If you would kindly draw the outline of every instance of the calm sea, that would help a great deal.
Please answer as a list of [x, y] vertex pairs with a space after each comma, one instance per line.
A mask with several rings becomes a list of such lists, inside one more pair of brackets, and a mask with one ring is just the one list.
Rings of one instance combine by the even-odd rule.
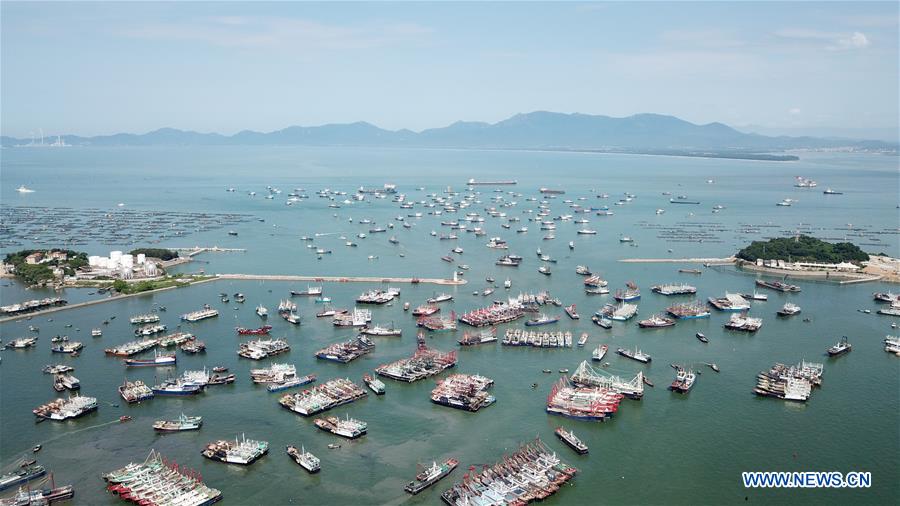
[[[443, 308], [461, 313], [505, 296], [502, 281], [512, 280], [511, 294], [548, 290], [567, 304], [576, 304], [583, 319], [571, 322], [558, 307], [546, 311], [564, 317], [554, 328], [591, 334], [587, 347], [553, 350], [506, 348], [498, 344], [459, 349], [458, 372], [492, 376], [497, 404], [473, 414], [431, 404], [432, 379], [405, 385], [386, 379], [388, 391], [329, 412], [367, 420], [369, 435], [331, 451], [326, 446], [336, 438], [277, 405], [278, 396], [250, 383], [248, 370], [274, 362], [292, 362], [302, 374], [357, 379], [379, 365], [414, 353], [416, 324], [399, 304], [374, 308], [374, 321], [403, 327], [403, 338], [378, 338], [375, 352], [346, 365], [317, 361], [314, 351], [354, 335], [314, 316], [319, 306], [310, 299], [297, 299], [304, 322], [296, 328], [273, 316], [274, 335], [290, 340], [291, 353], [259, 363], [237, 359], [235, 327], [261, 324], [253, 310], [260, 302], [273, 311], [279, 300], [305, 284], [221, 281], [0, 325], [3, 341], [29, 334], [28, 325], [39, 326], [41, 339], [34, 350], [0, 352], [0, 463], [4, 469], [40, 442], [39, 461], [55, 472], [56, 482], [76, 484], [75, 504], [115, 504], [120, 501], [105, 492], [100, 474], [144, 458], [151, 448], [196, 470], [232, 504], [431, 504], [470, 467], [495, 462], [522, 442], [539, 436], [581, 472], [550, 504], [893, 503], [900, 494], [900, 359], [881, 350], [894, 318], [876, 315], [871, 293], [899, 288], [879, 282], [845, 286], [799, 280], [802, 294], [769, 293], [769, 302], [755, 302], [751, 313], [765, 320], [755, 336], [724, 332], [725, 313], [662, 330], [639, 330], [634, 320], [603, 331], [588, 319], [610, 296], [585, 296], [574, 266], [584, 264], [608, 280], [613, 291], [633, 279], [643, 290], [640, 317], [660, 312], [674, 300], [649, 292], [652, 284], [682, 281], [697, 285], [699, 298], [753, 290], [754, 277], [728, 268], [706, 268], [700, 277], [677, 273], [678, 264], [626, 264], [618, 259], [640, 257], [725, 257], [753, 239], [803, 233], [861, 244], [866, 251], [898, 254], [898, 158], [838, 153], [801, 155], [801, 161], [786, 163], [665, 157], [539, 152], [254, 147], [9, 149], [2, 150], [2, 205], [98, 210], [99, 215], [166, 211], [246, 214], [250, 219], [176, 237], [159, 230], [161, 247], [212, 246], [247, 248], [244, 253], [206, 253], [179, 270], [187, 272], [447, 277], [455, 267], [439, 259], [456, 243], [465, 250], [456, 263], [469, 264], [468, 284], [451, 289], [456, 301]], [[101, 350], [134, 339], [126, 317], [164, 305], [163, 321], [174, 331], [180, 315], [206, 303], [221, 310], [218, 318], [180, 327], [208, 343], [205, 356], [179, 355], [178, 371], [224, 364], [239, 377], [235, 385], [214, 387], [196, 398], [157, 398], [139, 405], [124, 405], [115, 389], [126, 378], [154, 382], [165, 370], [128, 370]], [[641, 401], [625, 400], [613, 420], [601, 424], [568, 420], [544, 413], [545, 400], [561, 368], [575, 369], [600, 342], [616, 347], [639, 347], [655, 359], [646, 366], [609, 354], [607, 371], [630, 378], [640, 369], [656, 383]], [[392, 183], [413, 202], [430, 201], [429, 194], [462, 189], [470, 179], [518, 179], [514, 196], [484, 186], [468, 210], [432, 217], [429, 208], [402, 209], [388, 199], [343, 204], [360, 187]], [[41, 366], [56, 362], [72, 363], [84, 394], [100, 398], [100, 410], [76, 421], [35, 424], [31, 409], [57, 396]], [[873, 472], [872, 488], [853, 490], [749, 490], [741, 485], [742, 470]], [[803, 359], [825, 363], [824, 382], [805, 405], [754, 397], [755, 374], [777, 363], [796, 363]], [[539, 187], [563, 188], [567, 193], [549, 201], [552, 217], [570, 212], [565, 200], [613, 211], [611, 216], [586, 215], [597, 236], [575, 235], [580, 225], [561, 221], [552, 242], [525, 211], [536, 210]], [[209, 461], [199, 455], [206, 442], [243, 435], [271, 442], [271, 454], [247, 469]], [[402, 488], [416, 473], [416, 464], [453, 456], [461, 461], [460, 469], [432, 488], [412, 498]], [[429, 232], [448, 233], [440, 221], [461, 219], [467, 211], [482, 214], [487, 237], [460, 232], [458, 241], [440, 241]], [[159, 436], [150, 428], [153, 421], [183, 413], [205, 417], [202, 431]], [[664, 389], [674, 375], [669, 363], [687, 364], [703, 372], [692, 392], [681, 397]], [[17, 224], [3, 223], [4, 253], [30, 246], [57, 246], [36, 229], [16, 239]], [[322, 460], [322, 473], [309, 476], [282, 452], [286, 444], [302, 444]], [[484, 247], [490, 236], [502, 236], [526, 262], [516, 270], [494, 266], [500, 251]], [[96, 255], [145, 245], [91, 237], [73, 247]], [[62, 333], [87, 345], [79, 358], [51, 355], [49, 340]], [[577, 456], [552, 435], [559, 424], [574, 430], [590, 447], [589, 456]], [[325, 294], [345, 308], [369, 285], [325, 284]], [[3, 304], [45, 295], [3, 279]], [[400, 300], [418, 305], [441, 287], [403, 285]], [[505, 230], [483, 210], [502, 202], [517, 202], [500, 210], [523, 221]], [[428, 335], [428, 345], [443, 350], [456, 349], [460, 332]], [[843, 335], [849, 336], [854, 352], [834, 360], [823, 353]], [[538, 274], [537, 247], [558, 260], [550, 277]], [[802, 317], [777, 319], [774, 312], [789, 300], [803, 307]], [[395, 230], [355, 239], [372, 226], [357, 223], [366, 218]], [[334, 251], [319, 259], [300, 237], [319, 234], [313, 244]], [[247, 294], [246, 304], [219, 303], [219, 292]], [[312, 198], [287, 206], [287, 193], [303, 187]], [[490, 298], [471, 294], [486, 287], [489, 275], [501, 286]], [[699, 201], [701, 205], [671, 205], [665, 192]], [[84, 289], [64, 293], [71, 302], [99, 297]], [[796, 175], [817, 180], [817, 189], [794, 188]], [[324, 188], [348, 193], [331, 201], [314, 195]], [[90, 330], [114, 315], [101, 338], [90, 338]], [[267, 185], [283, 190], [273, 200], [263, 198]], [[711, 339], [706, 346], [693, 337], [700, 330]], [[108, 423], [125, 414], [135, 418], [126, 424]], [[708, 361], [720, 365], [719, 375], [702, 365]], [[786, 197], [795, 201], [791, 208], [774, 205]], [[618, 242], [622, 235], [633, 237], [635, 246]], [[359, 248], [347, 248], [343, 236], [358, 242]], [[614, 205], [628, 193], [635, 197], [624, 205]], [[824, 196], [827, 186], [844, 195]], [[22, 183], [36, 192], [16, 193]], [[402, 229], [398, 216], [414, 225]]]

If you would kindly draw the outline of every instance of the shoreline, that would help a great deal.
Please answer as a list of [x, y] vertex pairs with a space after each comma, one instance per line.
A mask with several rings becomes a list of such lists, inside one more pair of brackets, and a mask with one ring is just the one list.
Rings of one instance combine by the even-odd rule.
[[[466, 284], [467, 280], [461, 279], [457, 280], [436, 278], [366, 277], [340, 277], [318, 276], [280, 275], [230, 274], [216, 274], [209, 278], [192, 281], [186, 286], [174, 285], [132, 294], [126, 294], [61, 306], [48, 308], [32, 312], [0, 318], [0, 324], [6, 323], [66, 310], [80, 308], [159, 292], [179, 288], [185, 288], [199, 284], [221, 280], [260, 281], [297, 281], [351, 283], [412, 283], [414, 279], [418, 279], [417, 283], [459, 286]], [[73, 286], [69, 288], [81, 288]]]
[[835, 282], [839, 284], [849, 284], [878, 281], [897, 282], [887, 279], [880, 275], [876, 275], [860, 273], [854, 273], [839, 271], [812, 271], [792, 270], [758, 266], [753, 263], [740, 261], [735, 263], [736, 269], [758, 273], [769, 274], [776, 276], [822, 280]]
[[724, 258], [643, 258], [638, 258], [620, 259], [617, 261], [624, 263], [696, 263], [718, 265], [724, 265], [733, 264], [737, 261], [736, 257], [728, 257]]

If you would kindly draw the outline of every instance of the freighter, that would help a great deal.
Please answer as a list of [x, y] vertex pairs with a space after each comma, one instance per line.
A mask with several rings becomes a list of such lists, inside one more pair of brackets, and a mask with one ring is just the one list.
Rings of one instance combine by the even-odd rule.
[[462, 481], [455, 484], [441, 495], [442, 500], [450, 506], [515, 504], [523, 505], [533, 501], [543, 500], [560, 490], [565, 483], [575, 476], [578, 470], [561, 462], [555, 453], [545, 446], [538, 438], [531, 442], [521, 446], [518, 450], [492, 466], [484, 466], [479, 474], [474, 469]]
[[268, 453], [268, 442], [249, 439], [243, 436], [241, 440], [235, 439], [234, 441], [226, 440], [219, 440], [208, 444], [205, 449], [201, 451], [202, 455], [209, 459], [232, 464], [247, 465], [251, 464]]
[[465, 332], [462, 338], [458, 339], [458, 343], [463, 346], [469, 346], [483, 344], [497, 341], [497, 330], [494, 326], [494, 328], [483, 330], [476, 332]]
[[320, 429], [345, 438], [351, 439], [355, 439], [367, 433], [367, 423], [363, 421], [352, 418], [348, 415], [344, 420], [337, 417], [318, 418], [314, 420], [314, 424]]
[[127, 403], [134, 403], [153, 398], [154, 394], [152, 389], [146, 385], [143, 381], [136, 380], [132, 382], [125, 381], [118, 389], [121, 396]]
[[735, 330], [751, 332], [756, 332], [762, 327], [762, 318], [752, 318], [745, 315], [747, 314], [736, 314], [731, 316], [730, 320], [724, 324], [724, 327], [731, 330]]
[[439, 465], [435, 462], [429, 467], [420, 471], [416, 475], [415, 480], [407, 484], [404, 489], [408, 493], [415, 495], [427, 488], [448, 475], [458, 466], [458, 460], [450, 458]]
[[751, 307], [748, 301], [740, 294], [726, 292], [725, 296], [720, 298], [710, 297], [708, 299], [709, 303], [718, 310], [735, 312], [748, 311]]
[[302, 445], [300, 449], [290, 445], [286, 447], [286, 453], [300, 466], [310, 473], [317, 473], [320, 469], [320, 460], [310, 452], [306, 451]]
[[158, 345], [158, 341], [155, 339], [149, 339], [147, 340], [135, 341], [129, 342], [113, 348], [109, 348], [105, 350], [106, 355], [123, 356], [131, 356], [153, 348]]
[[162, 432], [171, 432], [195, 430], [199, 430], [202, 425], [202, 416], [187, 416], [183, 413], [175, 420], [156, 420], [153, 425], [154, 430]]
[[77, 418], [98, 409], [98, 405], [96, 397], [77, 396], [71, 396], [67, 399], [57, 399], [34, 409], [33, 413], [40, 418], [60, 421], [72, 418]]
[[494, 403], [496, 399], [486, 391], [493, 385], [493, 379], [478, 375], [454, 374], [442, 380], [438, 381], [437, 386], [431, 391], [431, 399], [434, 403], [454, 408], [475, 412]]
[[46, 475], [46, 469], [41, 465], [34, 463], [23, 463], [16, 469], [7, 474], [0, 476], [0, 491], [5, 490], [9, 488]]
[[176, 364], [177, 358], [175, 353], [169, 354], [160, 354], [155, 349], [153, 358], [143, 359], [126, 358], [123, 362], [126, 367], [158, 367], [173, 366]]
[[148, 314], [143, 314], [131, 316], [129, 320], [131, 324], [146, 324], [155, 323], [160, 321], [160, 315], [153, 313], [146, 313]]
[[801, 290], [798, 286], [785, 283], [777, 281], [768, 281], [756, 279], [756, 285], [760, 287], [768, 288], [783, 292], [800, 292]]
[[652, 316], [649, 318], [638, 322], [639, 327], [644, 328], [659, 328], [670, 327], [675, 325], [675, 319], [664, 316], [660, 314]]
[[320, 359], [328, 360], [343, 363], [347, 363], [357, 358], [374, 350], [375, 344], [364, 335], [361, 335], [356, 338], [341, 343], [337, 343], [329, 346], [316, 352], [315, 356]]
[[367, 396], [367, 392], [348, 379], [336, 378], [301, 392], [284, 395], [278, 402], [285, 408], [304, 416], [310, 416], [356, 400]]
[[249, 341], [241, 344], [237, 353], [240, 357], [256, 360], [260, 360], [267, 357], [287, 352], [291, 349], [289, 345], [284, 339], [271, 339], [269, 340], [263, 340]]
[[189, 322], [194, 322], [205, 319], [218, 316], [218, 311], [207, 306], [205, 308], [200, 310], [191, 312], [181, 315], [181, 320]]
[[555, 432], [556, 436], [579, 454], [587, 454], [589, 450], [587, 445], [582, 442], [573, 432], [565, 430], [563, 427], [556, 427]]
[[604, 421], [610, 418], [617, 410], [623, 395], [604, 388], [596, 387], [587, 387], [577, 386], [571, 383], [564, 377], [554, 385], [547, 399], [547, 412], [571, 418], [592, 421]]
[[668, 296], [677, 295], [696, 294], [697, 290], [695, 286], [684, 284], [666, 284], [662, 285], [656, 285], [651, 287], [651, 291]]
[[415, 353], [412, 357], [379, 366], [375, 370], [378, 375], [401, 381], [412, 382], [426, 378], [437, 374], [448, 368], [455, 366], [457, 361], [456, 351], [446, 353], [430, 349], [423, 344], [419, 344]]
[[710, 312], [705, 304], [699, 301], [691, 301], [693, 302], [680, 303], [669, 306], [666, 310], [668, 313], [678, 319], [689, 319], [710, 318]]
[[640, 370], [631, 380], [627, 380], [620, 377], [607, 373], [605, 370], [593, 368], [587, 361], [582, 361], [569, 379], [576, 385], [604, 388], [621, 394], [630, 399], [639, 400], [643, 397], [644, 391], [644, 376]]
[[174, 462], [169, 462], [152, 449], [146, 460], [142, 463], [136, 464], [132, 463], [120, 469], [107, 473], [103, 477], [109, 484], [106, 489], [122, 499], [142, 505], [156, 504], [174, 506], [205, 506], [215, 503], [223, 497], [220, 491], [204, 485], [198, 473], [183, 465], [179, 465]]
[[524, 309], [517, 305], [498, 304], [466, 313], [459, 317], [459, 321], [468, 325], [475, 327], [493, 326], [514, 321], [524, 316]]

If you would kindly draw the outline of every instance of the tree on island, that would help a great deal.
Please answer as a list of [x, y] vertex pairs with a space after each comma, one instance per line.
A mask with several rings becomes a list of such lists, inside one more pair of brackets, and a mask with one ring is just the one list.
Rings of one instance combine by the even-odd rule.
[[857, 263], [869, 260], [869, 255], [852, 243], [846, 242], [832, 244], [810, 236], [801, 235], [797, 237], [772, 239], [768, 241], [754, 241], [748, 246], [740, 250], [736, 256], [741, 259], [754, 262], [758, 259], [808, 262], [837, 264], [843, 262], [853, 262]]
[[157, 258], [166, 261], [179, 257], [179, 253], [177, 251], [161, 248], [138, 248], [130, 251], [130, 255], [135, 255], [143, 254], [147, 257], [152, 258]]

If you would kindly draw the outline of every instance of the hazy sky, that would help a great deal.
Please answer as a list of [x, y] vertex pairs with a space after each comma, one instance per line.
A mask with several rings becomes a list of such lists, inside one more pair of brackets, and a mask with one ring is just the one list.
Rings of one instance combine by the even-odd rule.
[[898, 2], [854, 3], [476, 3], [23, 3], [2, 1], [1, 119], [3, 135], [28, 136], [30, 132], [93, 134], [149, 131], [163, 126], [230, 133], [245, 129], [268, 131], [290, 126], [365, 120], [390, 129], [439, 127], [457, 120], [497, 121], [519, 112], [543, 110], [624, 116], [642, 112], [671, 114], [699, 124], [714, 121], [776, 129], [895, 129], [898, 123]]

